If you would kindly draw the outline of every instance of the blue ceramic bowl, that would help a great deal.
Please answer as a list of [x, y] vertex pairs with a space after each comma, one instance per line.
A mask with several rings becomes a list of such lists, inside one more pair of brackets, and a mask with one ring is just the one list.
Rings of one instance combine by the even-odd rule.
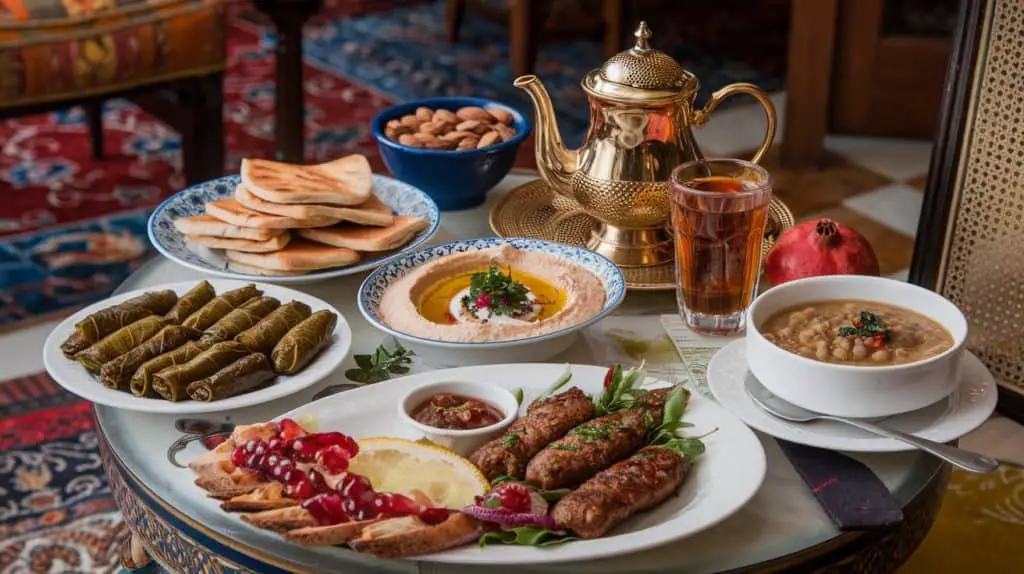
[[[520, 112], [511, 107], [493, 100], [468, 97], [438, 97], [407, 102], [390, 107], [380, 112], [372, 122], [372, 132], [377, 141], [381, 155], [387, 167], [396, 178], [426, 192], [438, 205], [441, 210], [456, 210], [469, 208], [483, 203], [487, 192], [501, 181], [513, 167], [518, 148], [531, 129], [531, 124]], [[499, 107], [512, 113], [514, 119], [511, 126], [518, 132], [513, 139], [481, 149], [465, 150], [432, 150], [409, 147], [388, 139], [383, 132], [387, 122], [415, 112], [420, 106], [432, 109], [447, 109], [453, 111], [465, 106]]]
[[[623, 302], [626, 292], [625, 279], [620, 269], [612, 262], [601, 255], [582, 247], [529, 238], [488, 238], [462, 240], [422, 247], [386, 263], [367, 276], [358, 291], [357, 304], [361, 313], [368, 322], [379, 330], [394, 337], [414, 352], [429, 366], [437, 367], [526, 362], [543, 362], [568, 348], [583, 329], [610, 314]], [[558, 331], [516, 339], [480, 342], [451, 342], [425, 338], [394, 329], [385, 323], [380, 312], [380, 303], [385, 291], [393, 284], [412, 271], [432, 261], [453, 254], [492, 249], [507, 244], [519, 250], [553, 255], [584, 268], [598, 277], [605, 288], [606, 296], [602, 309], [582, 322], [567, 326]]]

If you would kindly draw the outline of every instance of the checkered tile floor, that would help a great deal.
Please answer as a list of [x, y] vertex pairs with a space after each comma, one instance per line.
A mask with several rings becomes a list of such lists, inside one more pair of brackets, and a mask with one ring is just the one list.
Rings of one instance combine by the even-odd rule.
[[[819, 171], [793, 171], [780, 168], [776, 148], [763, 163], [775, 179], [775, 192], [790, 208], [799, 222], [826, 216], [857, 230], [867, 238], [877, 252], [882, 274], [905, 280], [911, 258], [931, 148], [931, 142], [854, 136], [830, 136], [826, 141], [826, 165]], [[764, 127], [763, 112], [759, 106], [731, 108], [717, 113], [696, 135], [706, 156], [750, 157], [752, 145], [761, 140]], [[778, 110], [784, 110], [786, 96], [779, 94], [772, 98]]]

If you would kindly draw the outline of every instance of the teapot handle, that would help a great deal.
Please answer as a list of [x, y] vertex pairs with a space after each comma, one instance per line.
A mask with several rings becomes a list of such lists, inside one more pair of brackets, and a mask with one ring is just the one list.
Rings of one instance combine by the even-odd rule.
[[723, 100], [733, 95], [740, 94], [747, 94], [752, 96], [764, 107], [767, 121], [767, 127], [764, 139], [758, 149], [754, 154], [751, 161], [756, 164], [760, 162], [772, 145], [776, 131], [777, 117], [775, 108], [768, 96], [761, 88], [749, 83], [735, 83], [726, 86], [714, 92], [704, 107], [695, 112], [693, 121], [695, 125], [699, 127], [704, 125], [712, 113]]

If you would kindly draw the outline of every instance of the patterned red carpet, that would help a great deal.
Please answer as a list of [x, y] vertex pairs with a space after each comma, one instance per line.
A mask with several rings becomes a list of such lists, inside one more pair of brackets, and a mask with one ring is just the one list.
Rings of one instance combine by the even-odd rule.
[[[104, 115], [105, 156], [98, 162], [91, 157], [83, 111], [76, 109], [0, 122], [0, 241], [0, 332], [63, 314], [104, 297], [153, 253], [144, 231], [149, 210], [184, 184], [180, 169], [180, 141], [176, 134], [126, 101], [111, 100]], [[511, 84], [507, 26], [470, 14], [465, 21], [459, 43], [451, 45], [444, 40], [444, 1], [403, 0], [335, 0], [305, 32], [306, 152], [308, 161], [324, 160], [355, 152], [369, 154], [377, 171], [382, 171], [368, 126], [373, 116], [393, 101], [430, 96], [472, 94], [495, 98], [528, 110], [527, 98]], [[228, 159], [226, 169], [233, 172], [242, 158], [273, 156], [274, 33], [260, 15], [243, 3], [231, 6], [228, 17], [228, 64], [224, 85]], [[784, 38], [785, 10], [771, 10], [780, 0], [767, 0], [761, 8], [767, 18], [752, 18], [746, 26], [758, 25], [758, 34], [741, 34], [728, 10], [717, 10], [718, 19], [699, 18], [724, 34], [715, 47], [671, 40], [706, 37], [687, 28], [673, 33], [669, 24], [661, 26], [661, 46], [698, 74], [707, 90], [735, 81], [752, 81], [769, 90], [777, 89], [782, 49], [767, 50], [776, 56], [736, 60], [734, 36], [758, 40], [746, 54], [764, 54], [765, 42], [777, 44]], [[603, 59], [599, 41], [569, 40], [543, 43], [537, 65], [552, 95], [567, 142], [578, 143], [586, 127], [587, 109], [578, 83], [583, 74]], [[525, 145], [520, 165], [532, 163], [531, 146]], [[767, 22], [782, 23], [767, 34]]]
[[[153, 253], [146, 239], [145, 226], [149, 210], [184, 184], [180, 168], [180, 140], [174, 132], [126, 101], [111, 100], [104, 115], [105, 158], [92, 160], [83, 112], [79, 107], [52, 114], [32, 116], [0, 123], [0, 195], [5, 199], [0, 205], [0, 331], [56, 316], [105, 296]], [[235, 9], [229, 29], [229, 64], [225, 84], [227, 146], [230, 166], [237, 166], [242, 156], [269, 157], [273, 156], [273, 55], [262, 42], [258, 27], [245, 19], [246, 10]], [[305, 70], [307, 105], [315, 114], [307, 120], [309, 142], [307, 153], [311, 161], [356, 152], [375, 154], [372, 140], [354, 126], [367, 126], [375, 113], [387, 104], [382, 98], [339, 77], [308, 66]]]
[[0, 383], [0, 572], [15, 574], [32, 572], [63, 573], [110, 572], [118, 563], [118, 546], [123, 524], [110, 496], [98, 453], [91, 405], [63, 391], [45, 374]]

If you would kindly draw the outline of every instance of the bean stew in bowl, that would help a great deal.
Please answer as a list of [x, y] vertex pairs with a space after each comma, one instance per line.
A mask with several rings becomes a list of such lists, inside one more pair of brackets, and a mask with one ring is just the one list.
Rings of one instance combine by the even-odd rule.
[[793, 280], [763, 292], [747, 310], [746, 361], [751, 374], [772, 393], [799, 406], [820, 413], [851, 417], [872, 417], [887, 416], [922, 408], [945, 398], [960, 385], [960, 361], [966, 349], [967, 320], [956, 305], [935, 292], [904, 282], [872, 276], [835, 275]]
[[865, 300], [827, 300], [798, 305], [775, 313], [759, 328], [765, 339], [786, 350], [807, 358], [825, 362], [869, 366], [893, 365], [911, 363], [938, 355], [952, 347], [954, 343], [952, 335], [939, 323], [921, 314], [902, 307]]

